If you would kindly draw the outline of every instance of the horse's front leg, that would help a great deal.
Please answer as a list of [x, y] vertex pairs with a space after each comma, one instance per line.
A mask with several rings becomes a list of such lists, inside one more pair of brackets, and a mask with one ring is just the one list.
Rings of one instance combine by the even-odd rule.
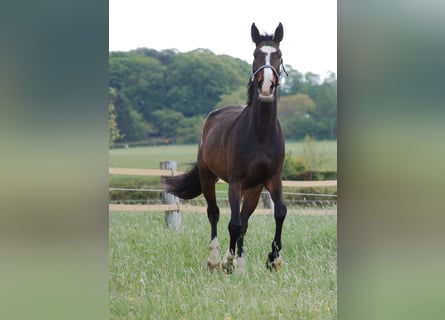
[[282, 265], [282, 259], [280, 253], [282, 246], [281, 240], [282, 228], [287, 212], [287, 207], [286, 207], [282, 198], [282, 185], [281, 178], [279, 177], [266, 186], [270, 193], [274, 204], [274, 215], [276, 227], [274, 239], [271, 246], [272, 248], [271, 252], [268, 254], [268, 258], [266, 264], [267, 268], [272, 271], [273, 270], [277, 271]]
[[[228, 228], [230, 236], [230, 242], [229, 249], [222, 261], [222, 267], [224, 271], [228, 273], [232, 273], [234, 269], [235, 250], [236, 244], [241, 235], [241, 224], [240, 211], [241, 187], [240, 183], [229, 183], [229, 188], [228, 193], [231, 212], [231, 218], [228, 225]], [[242, 254], [242, 252], [238, 252], [238, 254]]]
[[237, 273], [241, 274], [245, 273], [246, 269], [246, 258], [244, 254], [244, 237], [246, 234], [248, 227], [248, 222], [251, 215], [254, 211], [256, 209], [263, 187], [264, 186], [260, 185], [256, 187], [247, 189], [243, 191], [243, 203], [240, 215], [241, 217], [241, 230], [240, 235], [237, 241], [238, 253], [237, 257], [235, 261], [235, 269]]

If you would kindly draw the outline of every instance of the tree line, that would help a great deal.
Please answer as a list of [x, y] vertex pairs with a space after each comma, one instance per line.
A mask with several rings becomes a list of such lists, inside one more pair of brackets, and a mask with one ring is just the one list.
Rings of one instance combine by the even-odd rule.
[[[199, 49], [184, 53], [172, 49], [159, 51], [145, 48], [124, 52], [110, 52], [109, 61], [109, 110], [110, 144], [128, 143], [145, 141], [158, 142], [195, 143], [199, 142], [203, 120], [209, 112], [224, 105], [245, 104], [247, 99], [247, 84], [251, 70], [251, 65], [245, 61], [226, 55], [217, 55], [206, 49]], [[308, 135], [316, 139], [336, 139], [337, 117], [337, 82], [335, 74], [331, 73], [323, 81], [319, 75], [310, 72], [303, 74], [286, 64], [287, 76], [283, 76], [279, 90], [279, 116], [287, 139], [301, 140]]]

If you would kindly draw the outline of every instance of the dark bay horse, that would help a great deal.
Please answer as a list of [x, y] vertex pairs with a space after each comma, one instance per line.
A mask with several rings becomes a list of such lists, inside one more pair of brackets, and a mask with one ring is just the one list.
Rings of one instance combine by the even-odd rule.
[[[211, 227], [210, 256], [207, 263], [209, 269], [218, 269], [221, 265], [224, 271], [230, 273], [234, 270], [243, 272], [246, 260], [243, 254], [243, 240], [248, 227], [249, 218], [257, 206], [263, 186], [270, 192], [274, 205], [274, 214], [276, 229], [271, 251], [268, 255], [266, 266], [271, 270], [278, 270], [282, 263], [280, 253], [282, 246], [281, 239], [282, 227], [287, 210], [282, 198], [282, 184], [281, 175], [285, 149], [284, 138], [277, 115], [277, 91], [281, 72], [282, 60], [279, 46], [283, 36], [283, 25], [279, 24], [273, 35], [261, 35], [253, 22], [251, 29], [251, 38], [256, 45], [251, 77], [248, 86], [248, 100], [246, 106], [226, 106], [211, 112], [204, 122], [202, 136], [198, 151], [197, 161], [187, 173], [177, 176], [163, 177], [164, 188], [169, 192], [183, 199], [191, 199], [203, 193], [208, 205], [207, 209], [208, 217]], [[219, 178], [229, 183], [228, 194], [231, 212], [231, 216], [228, 228], [230, 235], [230, 247], [221, 264], [217, 236], [217, 225], [220, 214], [215, 195], [215, 184]], [[242, 208], [240, 212], [240, 203], [243, 198]], [[235, 249], [237, 245], [237, 256], [235, 259]]]

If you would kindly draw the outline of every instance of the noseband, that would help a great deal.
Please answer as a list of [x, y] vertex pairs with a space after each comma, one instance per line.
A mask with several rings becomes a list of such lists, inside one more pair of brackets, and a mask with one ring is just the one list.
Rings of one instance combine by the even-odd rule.
[[[276, 86], [280, 85], [279, 84], [279, 80], [281, 76], [281, 73], [277, 72], [277, 70], [272, 66], [267, 64], [260, 67], [254, 72], [251, 75], [250, 81], [253, 82], [255, 78], [256, 75], [262, 70], [266, 68], [268, 68], [272, 69], [273, 72], [277, 79], [277, 83]], [[282, 60], [280, 66], [286, 75], [287, 77], [288, 75], [288, 74], [284, 67], [283, 61]]]

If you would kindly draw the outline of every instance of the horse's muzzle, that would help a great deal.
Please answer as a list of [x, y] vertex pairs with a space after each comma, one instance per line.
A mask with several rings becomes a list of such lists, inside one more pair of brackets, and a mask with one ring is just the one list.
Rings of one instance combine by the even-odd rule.
[[274, 69], [270, 67], [268, 68], [263, 68], [262, 72], [259, 74], [258, 81], [258, 87], [259, 99], [262, 101], [272, 101], [274, 98], [275, 91], [277, 86], [276, 84], [278, 80], [275, 74], [274, 73]]

